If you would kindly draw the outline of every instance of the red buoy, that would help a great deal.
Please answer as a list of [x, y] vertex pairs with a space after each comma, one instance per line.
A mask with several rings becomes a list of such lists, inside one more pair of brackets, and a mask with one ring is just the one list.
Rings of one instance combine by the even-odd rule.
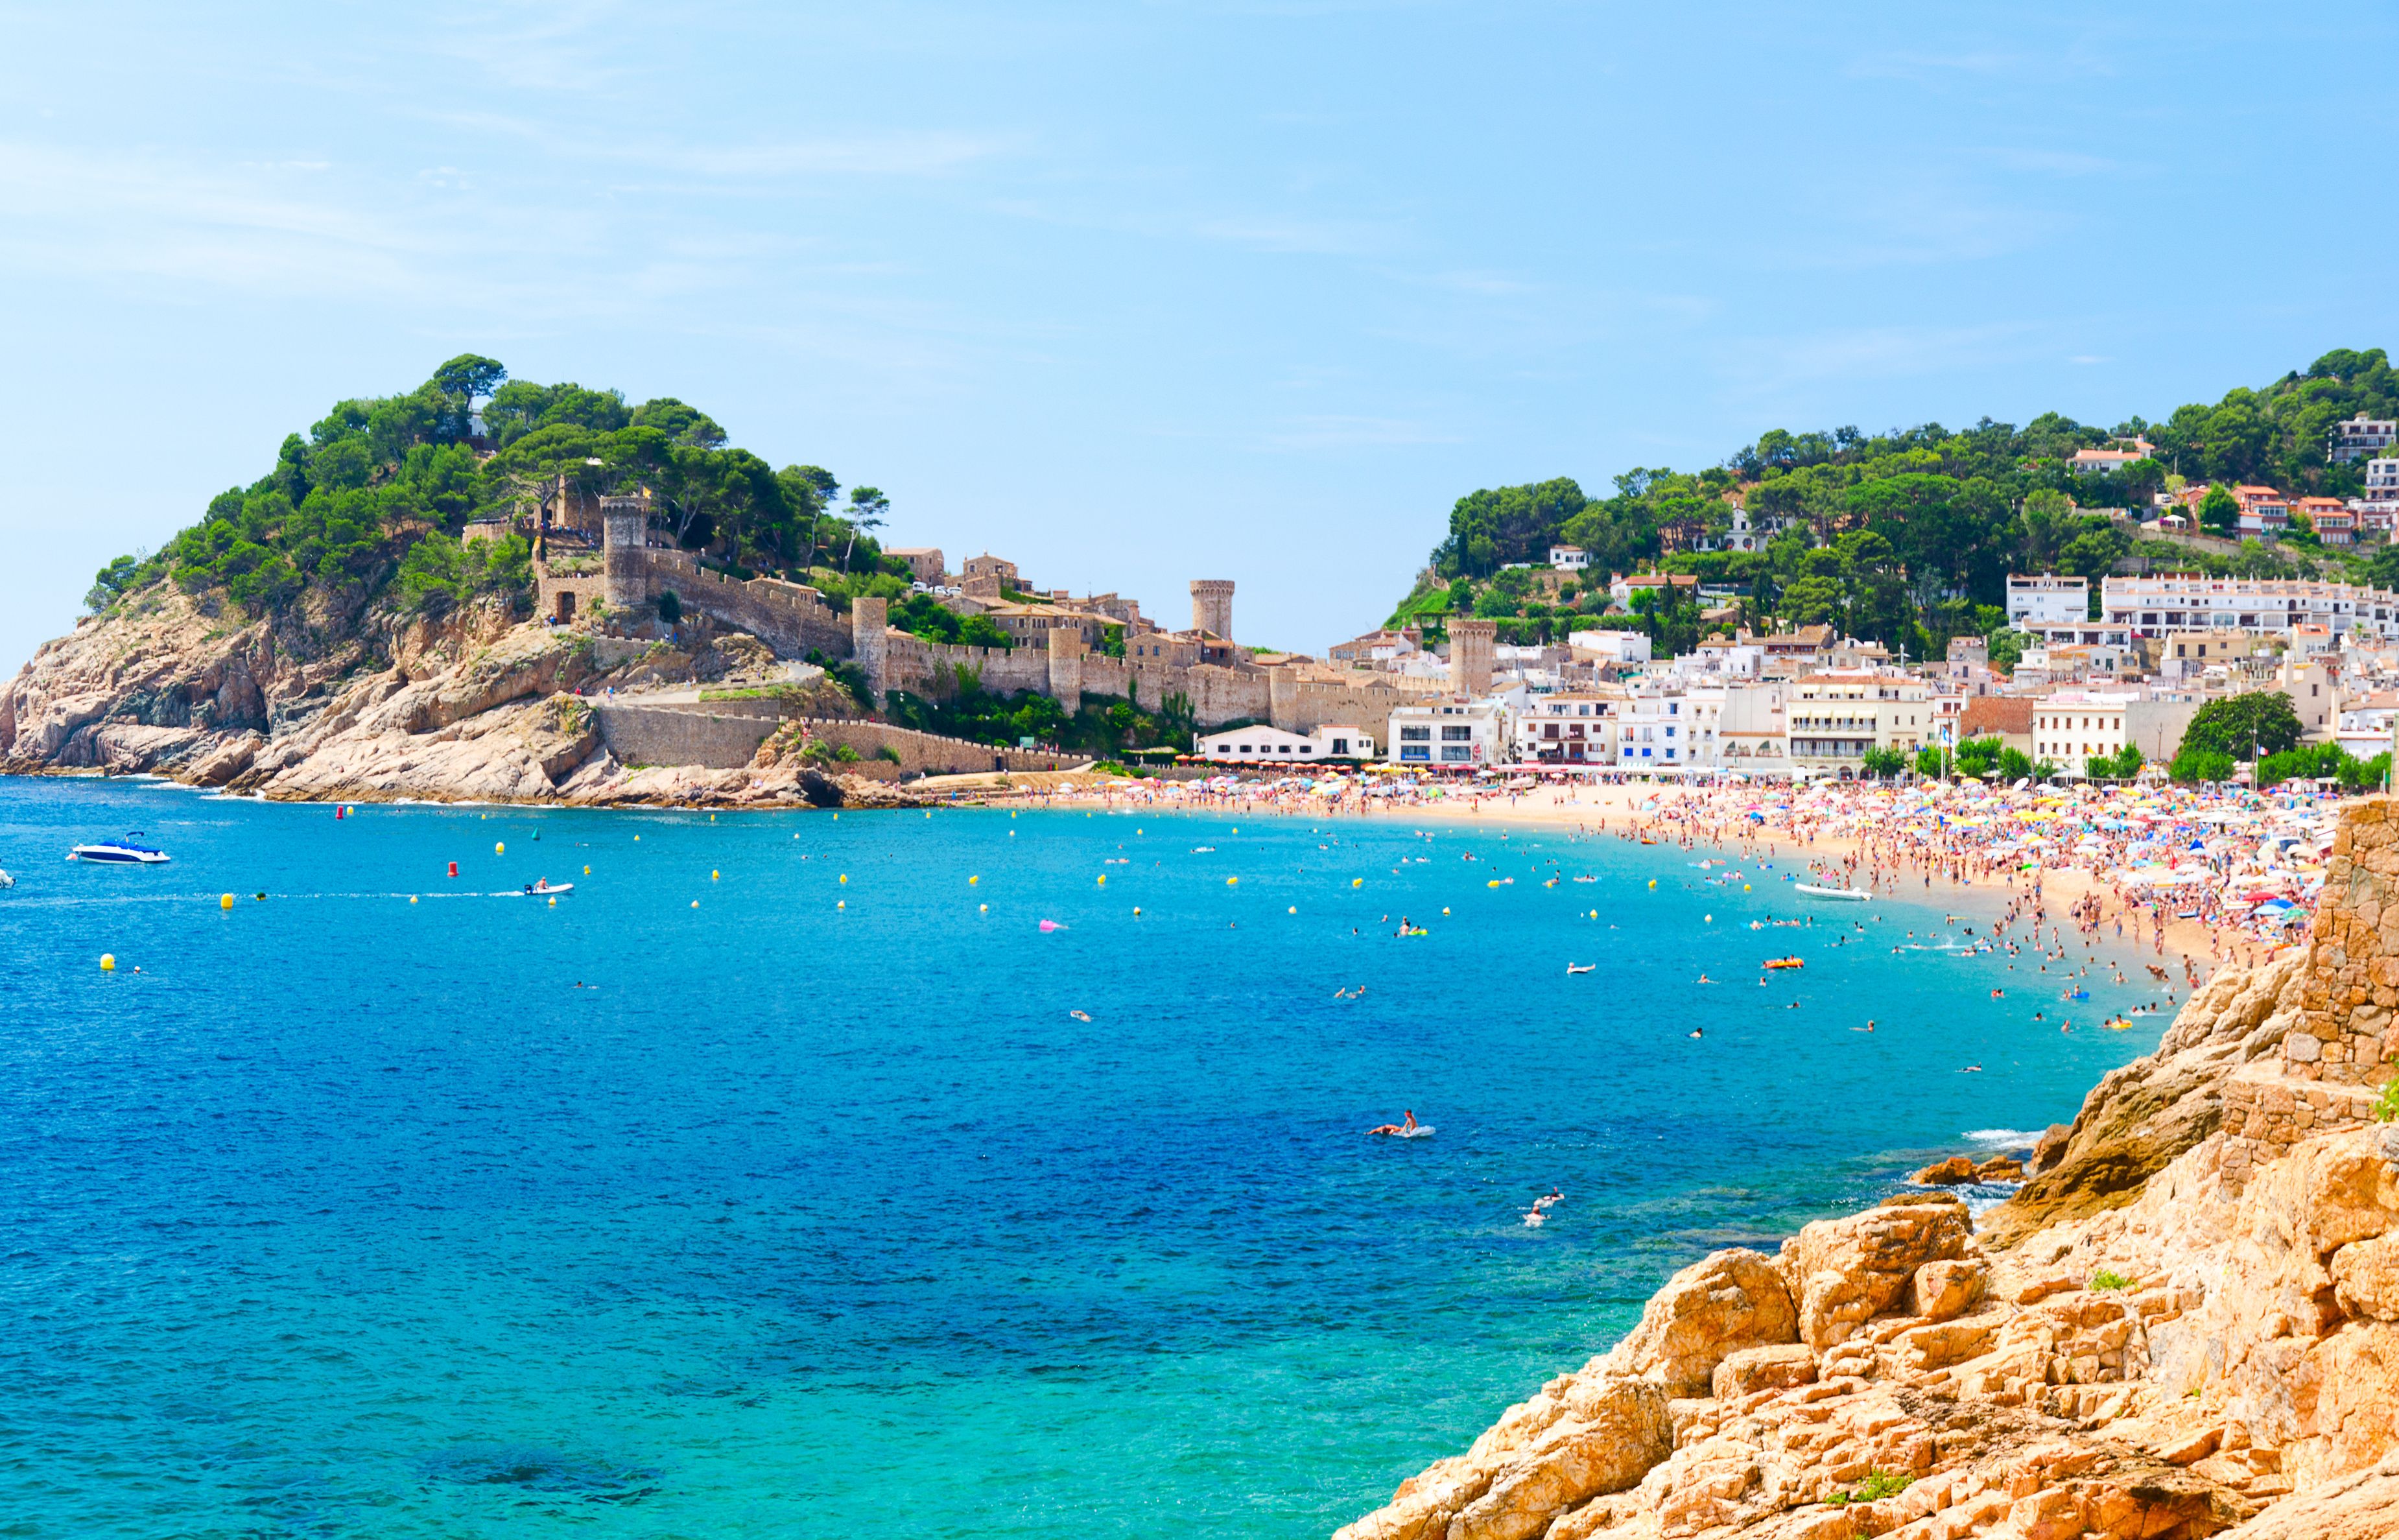
[[458, 875], [457, 863], [454, 860], [448, 863], [448, 875], [454, 878]]

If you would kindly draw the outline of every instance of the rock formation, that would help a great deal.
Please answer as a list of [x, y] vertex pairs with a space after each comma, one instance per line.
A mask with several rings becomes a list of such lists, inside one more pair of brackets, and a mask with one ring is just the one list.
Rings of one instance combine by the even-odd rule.
[[2094, 1540], [2362, 1540], [2399, 1536], [2399, 1125], [2374, 1122], [2375, 1089], [2390, 1077], [2399, 978], [2399, 821], [2378, 801], [2343, 815], [2322, 907], [2306, 945], [2259, 969], [2222, 973], [2185, 1006], [2155, 1053], [2103, 1078], [2073, 1124], [2044, 1138], [2026, 1185], [1975, 1229], [1953, 1194], [1911, 1190], [1863, 1213], [1809, 1224], [1774, 1253], [1720, 1250], [1674, 1276], [1621, 1343], [1508, 1412], [1464, 1453], [1436, 1463], [1335, 1540], [1670, 1540], [1674, 1538]]
[[[468, 610], [431, 622], [316, 610], [239, 625], [209, 601], [162, 585], [47, 644], [0, 693], [0, 772], [156, 773], [195, 784], [282, 799], [364, 802], [404, 798], [607, 805], [813, 806], [914, 804], [907, 790], [786, 757], [736, 769], [623, 766], [603, 747], [591, 699], [613, 689], [764, 677], [779, 668], [770, 648], [741, 633], [708, 635], [682, 645], [597, 637], [586, 631], [518, 622], [502, 610]], [[846, 707], [820, 698], [802, 704], [809, 715], [839, 715]]]

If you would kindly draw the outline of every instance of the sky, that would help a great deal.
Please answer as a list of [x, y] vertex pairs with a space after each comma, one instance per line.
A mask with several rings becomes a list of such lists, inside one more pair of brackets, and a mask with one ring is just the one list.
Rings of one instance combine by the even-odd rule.
[[2236, 6], [1736, 6], [1331, 0], [1008, 6], [885, 5], [125, 6], [0, 4], [0, 409], [12, 480], [0, 502], [0, 678], [73, 622], [97, 567], [167, 540], [341, 399], [408, 389], [461, 351], [496, 357], [518, 377], [684, 399], [773, 464], [815, 463], [890, 496], [889, 543], [1010, 556], [1039, 586], [1130, 594], [1164, 623], [1187, 624], [1190, 579], [1232, 578], [1240, 641], [1314, 651], [1383, 620], [1471, 490], [1567, 474], [1596, 491], [1631, 467], [1715, 464], [1767, 429], [2025, 420], [2052, 409], [2104, 426], [2272, 380], [2333, 348], [2392, 344], [2393, 201], [2379, 193], [2397, 13]]

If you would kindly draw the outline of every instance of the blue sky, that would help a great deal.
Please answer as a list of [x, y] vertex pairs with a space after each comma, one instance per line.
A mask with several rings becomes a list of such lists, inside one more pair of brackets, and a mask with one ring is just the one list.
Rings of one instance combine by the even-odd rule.
[[159, 544], [341, 397], [409, 387], [458, 351], [494, 355], [519, 375], [684, 398], [776, 464], [807, 460], [890, 494], [894, 542], [1011, 555], [1041, 585], [1122, 590], [1180, 625], [1191, 577], [1232, 577], [1241, 640], [1313, 649], [1381, 620], [1470, 489], [1565, 473], [1596, 489], [1629, 466], [1714, 463], [1767, 428], [2025, 419], [2048, 409], [2107, 424], [2270, 380], [2333, 347], [2390, 344], [2387, 68], [2399, 21], [2373, 7], [2307, 19], [2296, 7], [1528, 5], [1408, 3], [684, 7], [535, 3], [501, 7], [0, 6], [0, 418], [13, 451], [0, 514], [0, 669], [70, 624], [93, 570], [117, 552]]

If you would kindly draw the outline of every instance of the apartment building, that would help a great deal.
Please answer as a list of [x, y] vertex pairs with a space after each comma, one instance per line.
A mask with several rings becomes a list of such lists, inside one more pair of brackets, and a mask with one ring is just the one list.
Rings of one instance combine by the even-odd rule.
[[1615, 761], [1615, 711], [1625, 696], [1620, 692], [1574, 691], [1534, 697], [1513, 719], [1516, 757], [1520, 762], [1559, 764], [1612, 764]]
[[2106, 621], [2144, 638], [2157, 639], [2175, 630], [2208, 628], [2262, 633], [2280, 632], [2304, 621], [2325, 625], [2338, 633], [2364, 628], [2381, 638], [2399, 636], [2399, 594], [2341, 583], [2292, 579], [2212, 578], [2196, 573], [2105, 579], [2102, 606]]
[[1434, 701], [1396, 707], [1391, 713], [1386, 738], [1387, 762], [1406, 766], [1428, 768], [1471, 768], [1503, 762], [1509, 746], [1507, 708], [1496, 701], [1453, 696]]
[[2374, 420], [2361, 413], [2355, 417], [2334, 425], [2328, 457], [2337, 463], [2384, 453], [2399, 439], [2399, 420]]
[[2061, 576], [2053, 574], [2038, 575], [2009, 575], [2005, 598], [2008, 619], [2012, 626], [2038, 623], [2084, 623], [2088, 615], [2089, 579], [2080, 576]]
[[2071, 777], [2084, 776], [2088, 758], [2117, 758], [2128, 742], [2138, 748], [2147, 763], [2168, 763], [2178, 750], [2184, 729], [2202, 703], [2197, 696], [2157, 698], [2139, 691], [2056, 691], [2033, 702], [2030, 753], [2037, 760], [2047, 760]]
[[1848, 777], [1857, 773], [1868, 750], [1891, 749], [1911, 755], [1933, 738], [1934, 717], [1928, 682], [1913, 677], [1869, 670], [1835, 669], [1802, 677], [1792, 684], [1787, 714], [1790, 762], [1795, 768]]

